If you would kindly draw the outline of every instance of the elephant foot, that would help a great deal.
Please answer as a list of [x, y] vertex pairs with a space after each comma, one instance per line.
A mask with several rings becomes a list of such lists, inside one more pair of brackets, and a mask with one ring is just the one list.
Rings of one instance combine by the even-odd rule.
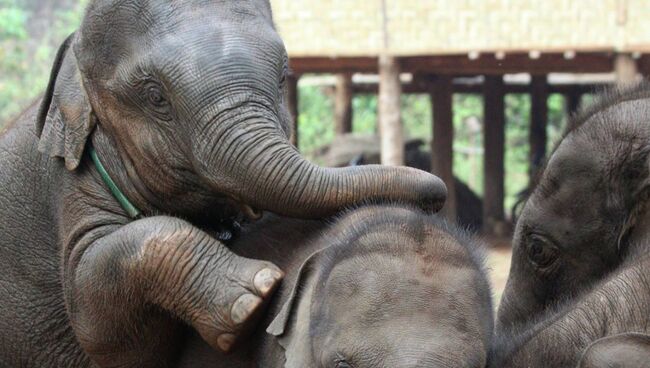
[[[268, 262], [238, 258], [243, 264], [225, 278], [229, 284], [224, 287], [212, 298], [207, 307], [202, 309], [195, 318], [193, 325], [205, 341], [215, 349], [225, 353], [231, 352], [242, 339], [249, 335], [256, 327], [268, 302], [284, 276], [283, 272], [274, 265]], [[215, 290], [220, 285], [214, 285]], [[198, 305], [205, 305], [203, 302]]]

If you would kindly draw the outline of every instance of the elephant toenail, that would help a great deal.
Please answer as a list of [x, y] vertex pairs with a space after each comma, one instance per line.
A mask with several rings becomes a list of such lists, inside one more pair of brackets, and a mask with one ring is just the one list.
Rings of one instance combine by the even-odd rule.
[[265, 296], [276, 286], [277, 282], [283, 278], [283, 274], [279, 271], [269, 268], [265, 268], [257, 273], [254, 278], [254, 285], [257, 290], [261, 295]]
[[235, 335], [228, 333], [224, 333], [217, 338], [217, 344], [221, 350], [225, 352], [229, 352], [234, 344], [236, 337]]
[[262, 299], [252, 294], [244, 294], [237, 299], [234, 303], [231, 310], [231, 317], [232, 321], [236, 324], [240, 324], [246, 321], [251, 315], [259, 306], [262, 302]]

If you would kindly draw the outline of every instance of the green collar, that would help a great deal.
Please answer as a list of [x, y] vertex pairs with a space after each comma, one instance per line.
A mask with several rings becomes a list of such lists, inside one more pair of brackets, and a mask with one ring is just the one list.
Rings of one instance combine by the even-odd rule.
[[97, 153], [92, 145], [90, 145], [89, 150], [92, 160], [100, 174], [103, 181], [109, 189], [114, 197], [131, 218], [136, 219], [141, 218], [141, 213], [128, 199], [112, 179], [99, 159]]

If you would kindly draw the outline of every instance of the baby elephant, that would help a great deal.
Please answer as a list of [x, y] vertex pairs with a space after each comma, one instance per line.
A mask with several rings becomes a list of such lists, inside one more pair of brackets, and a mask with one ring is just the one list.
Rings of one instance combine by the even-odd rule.
[[332, 223], [273, 218], [246, 231], [233, 247], [238, 254], [245, 256], [256, 254], [279, 265], [289, 273], [270, 306], [266, 332], [261, 327], [254, 335], [248, 349], [226, 357], [213, 350], [196, 334], [190, 337], [183, 351], [180, 366], [217, 368], [268, 367], [286, 368], [481, 367], [485, 366], [493, 325], [490, 293], [479, 248], [461, 232], [438, 219], [409, 208], [393, 206], [358, 208]]
[[511, 271], [499, 309], [496, 328], [498, 336], [490, 366], [495, 368], [520, 367], [536, 368], [555, 367], [577, 367], [582, 356], [582, 367], [650, 367], [650, 360], [634, 358], [650, 355], [650, 348], [646, 340], [620, 334], [650, 334], [650, 179], [650, 85], [643, 85], [612, 91], [602, 96], [594, 106], [573, 119], [563, 138], [553, 152], [522, 212], [514, 235]]

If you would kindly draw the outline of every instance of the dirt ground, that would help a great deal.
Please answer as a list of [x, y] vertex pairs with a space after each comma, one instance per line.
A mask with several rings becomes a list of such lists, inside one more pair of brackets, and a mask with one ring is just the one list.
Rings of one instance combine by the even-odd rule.
[[512, 239], [508, 238], [493, 238], [483, 237], [485, 242], [491, 246], [488, 252], [487, 264], [491, 282], [495, 305], [496, 306], [500, 300], [508, 275], [510, 267], [511, 249], [510, 244]]

